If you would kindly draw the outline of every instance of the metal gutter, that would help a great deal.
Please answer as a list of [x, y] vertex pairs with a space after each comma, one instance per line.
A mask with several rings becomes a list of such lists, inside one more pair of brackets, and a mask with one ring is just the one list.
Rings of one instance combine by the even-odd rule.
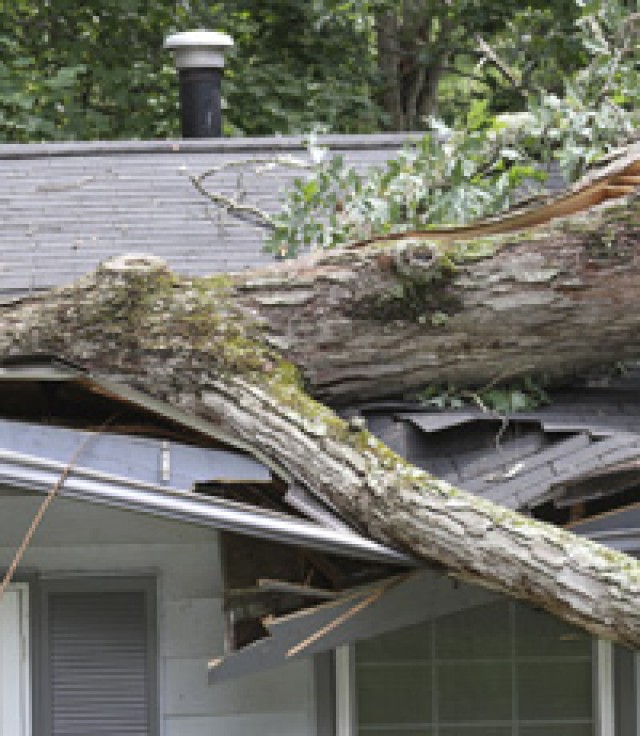
[[[75, 467], [60, 490], [60, 496], [109, 506], [230, 532], [252, 536], [292, 545], [308, 547], [324, 552], [400, 565], [414, 565], [415, 561], [407, 555], [352, 532], [326, 528], [315, 523], [241, 503], [215, 498], [199, 496], [191, 492], [165, 488], [83, 468]], [[65, 467], [63, 463], [0, 449], [0, 483], [46, 494], [60, 477]]]

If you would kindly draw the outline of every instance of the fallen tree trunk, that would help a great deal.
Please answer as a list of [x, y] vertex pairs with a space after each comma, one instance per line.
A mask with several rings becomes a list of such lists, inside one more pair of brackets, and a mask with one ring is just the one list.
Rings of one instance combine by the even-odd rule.
[[449, 383], [459, 386], [480, 386], [503, 377], [542, 374], [553, 379], [565, 378], [589, 368], [640, 356], [640, 344], [636, 338], [640, 322], [640, 201], [617, 204], [537, 230], [460, 242], [399, 242], [317, 256], [257, 275], [241, 278], [236, 285], [238, 300], [252, 307], [263, 320], [271, 340], [304, 370], [312, 392], [335, 403], [390, 395], [409, 395], [428, 384]]
[[521, 374], [535, 369], [561, 375], [611, 358], [603, 350], [638, 356], [638, 203], [631, 199], [578, 220], [532, 233], [445, 246], [424, 242], [323, 254], [258, 273], [182, 280], [152, 257], [125, 257], [111, 261], [72, 286], [4, 308], [0, 320], [0, 348], [5, 356], [45, 352], [78, 363], [91, 371], [117, 379], [218, 424], [272, 460], [274, 464], [330, 500], [371, 535], [409, 551], [426, 564], [439, 566], [458, 578], [496, 589], [545, 609], [602, 636], [640, 648], [640, 562], [554, 527], [534, 521], [458, 490], [401, 460], [367, 432], [349, 426], [307, 392], [341, 401], [417, 390], [429, 381], [452, 380], [464, 386], [494, 379], [498, 373]]

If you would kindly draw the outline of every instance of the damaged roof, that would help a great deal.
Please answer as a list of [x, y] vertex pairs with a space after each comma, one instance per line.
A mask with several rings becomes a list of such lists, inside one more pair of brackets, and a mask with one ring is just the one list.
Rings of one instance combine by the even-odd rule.
[[[134, 250], [151, 252], [165, 259], [178, 273], [197, 274], [243, 269], [272, 259], [260, 251], [262, 233], [246, 223], [227, 217], [196, 193], [188, 177], [231, 160], [305, 154], [302, 139], [93, 144], [0, 147], [6, 173], [0, 191], [6, 217], [0, 237], [0, 299], [52, 287], [87, 272], [105, 258]], [[436, 413], [419, 406], [363, 409], [373, 432], [410, 461], [470, 492], [571, 528], [625, 551], [640, 552], [640, 401], [636, 398], [637, 386], [582, 389], [558, 395], [550, 407], [506, 417], [476, 409]], [[260, 519], [263, 537], [328, 551], [410, 566], [409, 558], [351, 531], [324, 501], [315, 497], [291, 478], [282, 499], [292, 514], [282, 514], [223, 498], [195, 496], [190, 488], [161, 486], [146, 476], [115, 477], [98, 463], [98, 467], [81, 467], [63, 490], [75, 496], [255, 536]], [[346, 628], [323, 638], [323, 648], [402, 625], [425, 611], [401, 604], [402, 596], [414, 603], [421, 601], [413, 592], [414, 576], [390, 584], [356, 591], [300, 615], [266, 622], [270, 634], [281, 631], [283, 639], [258, 642], [266, 661], [313, 651], [312, 632], [365, 610], [372, 626], [358, 625], [358, 633]], [[273, 212], [284, 184], [299, 173], [272, 168], [259, 176], [244, 178], [226, 169], [213, 186], [227, 196], [241, 196]], [[5, 483], [17, 480], [45, 493], [63, 469], [60, 457], [26, 456], [8, 440], [0, 457]], [[328, 139], [329, 145], [360, 167], [382, 162], [399, 150], [406, 136], [341, 136]], [[0, 373], [6, 380], [60, 381], [56, 365], [7, 365]], [[253, 475], [240, 481], [264, 482], [268, 468], [234, 454], [247, 448], [231, 446], [216, 457]], [[434, 589], [423, 583], [420, 591], [431, 591], [441, 603], [447, 600], [443, 579], [434, 574]], [[214, 449], [196, 453], [201, 468], [209, 467]], [[139, 396], [120, 385], [120, 398], [135, 403]], [[157, 444], [147, 450], [163, 466], [163, 447]], [[178, 447], [175, 455], [191, 459], [195, 458], [192, 448]], [[72, 367], [63, 367], [75, 382], [91, 382], [91, 377], [77, 377]], [[458, 606], [464, 596], [450, 593]], [[193, 429], [210, 432], [202, 423]], [[173, 412], [171, 420], [187, 420]], [[114, 383], [101, 387], [115, 392]]]
[[463, 489], [502, 505], [567, 527], [627, 552], [640, 552], [640, 427], [640, 375], [613, 382], [609, 387], [579, 387], [555, 393], [550, 404], [536, 410], [505, 415], [472, 407], [447, 411], [435, 411], [425, 407], [365, 407], [372, 428], [394, 449], [415, 464]]

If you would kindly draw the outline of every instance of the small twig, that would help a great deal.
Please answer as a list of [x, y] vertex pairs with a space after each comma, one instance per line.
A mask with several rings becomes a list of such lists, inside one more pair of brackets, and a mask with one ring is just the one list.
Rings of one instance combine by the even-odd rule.
[[231, 160], [210, 168], [201, 173], [195, 177], [202, 181], [218, 174], [227, 169], [248, 167], [253, 166], [257, 173], [261, 173], [265, 170], [278, 166], [288, 168], [313, 169], [313, 164], [309, 162], [289, 156], [277, 156], [268, 159], [255, 157], [243, 159], [237, 159]]
[[516, 89], [523, 91], [522, 82], [519, 76], [495, 51], [482, 37], [479, 33], [475, 36], [479, 49], [487, 60], [491, 61], [494, 66], [507, 78]]
[[210, 168], [199, 174], [186, 173], [194, 187], [199, 193], [224, 211], [254, 226], [275, 231], [276, 225], [270, 214], [254, 205], [247, 204], [242, 201], [246, 197], [246, 192], [240, 185], [242, 181], [242, 171], [238, 174], [237, 187], [240, 191], [238, 196], [234, 198], [215, 191], [209, 191], [204, 185], [205, 180], [226, 170], [239, 168], [254, 167], [256, 174], [260, 174], [267, 170], [276, 166], [311, 170], [314, 164], [289, 156], [279, 156], [268, 159], [258, 158], [235, 159]]
[[248, 204], [244, 204], [237, 200], [217, 192], [209, 192], [202, 184], [202, 178], [197, 176], [189, 175], [190, 180], [197, 191], [213, 203], [219, 206], [226, 211], [240, 219], [258, 227], [275, 230], [276, 225], [272, 217], [267, 213], [259, 208]]
[[487, 413], [501, 421], [501, 426], [496, 435], [495, 440], [496, 450], [501, 451], [500, 444], [503, 436], [508, 428], [510, 421], [508, 417], [495, 409], [491, 409], [481, 400], [481, 394], [485, 393], [503, 381], [511, 377], [516, 373], [521, 373], [526, 370], [531, 370], [534, 365], [526, 365], [521, 367], [518, 371], [513, 370], [501, 372], [476, 392], [468, 391], [464, 391], [461, 395], [472, 399], [484, 413]]

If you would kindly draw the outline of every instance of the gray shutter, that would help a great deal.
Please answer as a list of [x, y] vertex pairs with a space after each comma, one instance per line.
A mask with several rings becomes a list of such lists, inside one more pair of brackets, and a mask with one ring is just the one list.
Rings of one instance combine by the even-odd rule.
[[120, 592], [52, 592], [48, 597], [50, 696], [49, 700], [51, 736], [146, 736], [150, 735], [149, 712], [149, 660], [145, 593], [140, 591]]

